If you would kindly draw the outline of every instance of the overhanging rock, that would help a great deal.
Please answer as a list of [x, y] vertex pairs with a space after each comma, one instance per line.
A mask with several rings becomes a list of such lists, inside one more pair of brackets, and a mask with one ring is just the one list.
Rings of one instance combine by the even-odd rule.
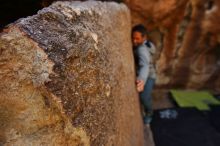
[[139, 146], [143, 145], [143, 131], [137, 92], [135, 89], [135, 81], [134, 64], [130, 40], [130, 16], [129, 11], [125, 5], [113, 3], [93, 2], [57, 2], [49, 7], [39, 11], [37, 15], [22, 19], [8, 26], [0, 35], [0, 145], [33, 146], [43, 145], [60, 146], [68, 145], [79, 146], [79, 145], [90, 146], [112, 145], [119, 146]]

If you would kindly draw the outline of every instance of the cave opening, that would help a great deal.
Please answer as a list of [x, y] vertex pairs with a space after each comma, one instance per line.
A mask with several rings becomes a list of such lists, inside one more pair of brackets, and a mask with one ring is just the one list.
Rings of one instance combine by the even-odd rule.
[[208, 0], [205, 6], [207, 10], [211, 10], [212, 9], [214, 5], [214, 1], [213, 0], [209, 0], [209, 2]]
[[47, 6], [52, 3], [52, 0], [24, 0], [20, 1], [8, 0], [2, 0], [0, 6], [0, 31], [7, 25], [11, 23], [12, 23], [20, 18], [22, 18], [36, 14], [38, 10], [42, 9], [42, 8]]

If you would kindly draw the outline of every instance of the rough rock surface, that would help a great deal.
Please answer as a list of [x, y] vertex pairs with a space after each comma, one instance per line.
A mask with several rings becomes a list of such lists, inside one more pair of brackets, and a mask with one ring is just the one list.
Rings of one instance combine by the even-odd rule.
[[188, 88], [193, 89], [208, 89], [215, 90], [220, 92], [220, 78], [218, 75], [220, 72], [220, 31], [219, 27], [220, 13], [220, 1], [218, 0], [166, 0], [159, 0], [155, 1], [149, 0], [125, 0], [125, 2], [131, 10], [132, 20], [133, 25], [139, 23], [143, 23], [148, 28], [150, 37], [157, 46], [158, 51], [156, 56], [157, 60], [157, 68], [158, 74], [157, 85], [160, 87]]
[[0, 35], [0, 141], [0, 145], [13, 146], [31, 146], [47, 145], [56, 146], [84, 146], [113, 146], [143, 146], [143, 128], [135, 84], [134, 64], [130, 40], [130, 18], [129, 11], [124, 4], [93, 2], [57, 2], [49, 7], [39, 11], [37, 15], [18, 20], [17, 22], [8, 26]]

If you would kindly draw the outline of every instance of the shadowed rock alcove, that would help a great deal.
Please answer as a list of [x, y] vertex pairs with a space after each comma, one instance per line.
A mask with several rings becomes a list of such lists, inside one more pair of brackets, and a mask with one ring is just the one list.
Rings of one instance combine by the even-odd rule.
[[17, 20], [18, 19], [33, 15], [34, 14], [36, 14], [38, 10], [42, 9], [43, 7], [42, 2], [44, 1], [38, 0], [25, 0], [19, 1], [7, 0], [3, 0], [2, 2], [1, 0], [0, 11], [0, 30], [4, 28], [4, 26]]
[[125, 2], [131, 10], [132, 24], [142, 23], [146, 26], [149, 32], [150, 38], [157, 46], [157, 50], [156, 63], [158, 76], [157, 81], [157, 86], [163, 89], [177, 88], [186, 89], [208, 90], [219, 93], [220, 91], [220, 78], [218, 75], [220, 72], [220, 31], [219, 27], [220, 13], [220, 0], [207, 0], [203, 1], [199, 0], [165, 0], [167, 1], [159, 0], [155, 1], [149, 0], [125, 0]]

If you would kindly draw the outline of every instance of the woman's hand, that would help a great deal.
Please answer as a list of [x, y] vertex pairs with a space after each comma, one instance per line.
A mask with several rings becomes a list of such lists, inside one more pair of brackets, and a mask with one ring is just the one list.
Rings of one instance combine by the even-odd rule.
[[140, 92], [142, 92], [144, 89], [144, 81], [142, 80], [136, 80], [137, 91]]

